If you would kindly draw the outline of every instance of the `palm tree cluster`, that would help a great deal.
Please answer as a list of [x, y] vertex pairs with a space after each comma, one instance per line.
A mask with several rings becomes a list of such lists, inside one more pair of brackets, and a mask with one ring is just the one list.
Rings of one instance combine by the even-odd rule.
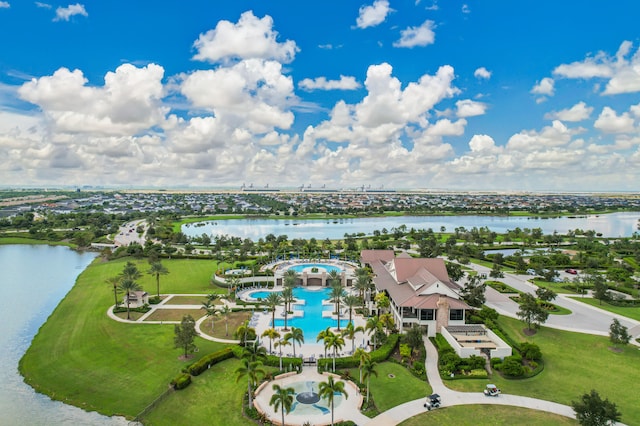
[[247, 384], [249, 407], [253, 406], [253, 390], [261, 378], [266, 374], [262, 367], [263, 363], [266, 359], [266, 349], [258, 344], [256, 341], [253, 344], [245, 346], [241, 357], [242, 366], [236, 369], [237, 378], [236, 382], [246, 376], [247, 378]]

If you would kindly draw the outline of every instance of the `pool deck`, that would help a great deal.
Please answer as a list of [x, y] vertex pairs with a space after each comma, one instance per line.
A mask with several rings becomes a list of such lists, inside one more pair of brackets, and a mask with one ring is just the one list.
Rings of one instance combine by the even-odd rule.
[[[350, 420], [357, 424], [364, 424], [371, 421], [359, 411], [363, 401], [363, 397], [359, 392], [357, 387], [353, 382], [342, 380], [339, 376], [328, 373], [319, 374], [314, 367], [303, 367], [301, 374], [289, 373], [278, 376], [272, 381], [263, 383], [256, 391], [254, 405], [258, 411], [266, 415], [269, 421], [280, 426], [282, 417], [281, 411], [276, 412], [269, 402], [273, 394], [272, 385], [277, 384], [283, 387], [289, 387], [292, 383], [304, 381], [326, 382], [328, 375], [332, 375], [337, 380], [343, 381], [348, 397], [342, 400], [340, 404], [334, 408], [334, 422]], [[331, 424], [331, 414], [308, 414], [296, 415], [295, 409], [292, 413], [285, 413], [285, 425], [299, 426], [309, 422], [315, 426]]]

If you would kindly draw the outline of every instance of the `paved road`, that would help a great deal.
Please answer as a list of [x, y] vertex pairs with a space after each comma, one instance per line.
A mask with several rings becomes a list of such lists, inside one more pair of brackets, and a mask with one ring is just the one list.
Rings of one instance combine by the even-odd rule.
[[[144, 220], [136, 220], [124, 224], [120, 227], [117, 233], [114, 238], [114, 243], [119, 246], [127, 246], [133, 242], [136, 242], [143, 246], [144, 246], [146, 239], [146, 234], [148, 227], [148, 223]], [[138, 226], [142, 226], [144, 228], [144, 232], [140, 235], [138, 234], [137, 229]]]

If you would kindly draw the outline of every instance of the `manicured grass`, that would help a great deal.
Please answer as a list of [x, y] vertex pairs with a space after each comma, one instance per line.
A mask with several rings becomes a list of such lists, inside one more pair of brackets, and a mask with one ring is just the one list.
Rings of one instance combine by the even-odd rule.
[[[136, 324], [125, 324], [114, 321], [106, 315], [106, 310], [113, 302], [112, 287], [105, 283], [105, 279], [121, 273], [126, 259], [105, 263], [98, 259], [80, 275], [74, 287], [62, 301], [39, 331], [20, 363], [20, 370], [26, 381], [38, 391], [71, 404], [108, 415], [118, 414], [133, 417], [165, 390], [168, 384], [188, 362], [179, 361], [180, 350], [173, 347], [174, 330], [172, 325]], [[206, 269], [204, 262], [187, 267], [184, 261], [162, 261], [173, 274], [163, 277], [167, 287], [182, 288], [186, 282], [198, 283]], [[220, 349], [226, 345], [197, 338], [195, 342], [199, 349], [194, 359]], [[142, 280], [152, 280], [152, 276], [144, 276]], [[183, 274], [175, 273], [180, 268]], [[174, 280], [179, 283], [170, 284]]]
[[600, 308], [609, 312], [625, 316], [626, 317], [640, 321], [640, 306], [634, 307], [625, 307], [615, 306], [610, 304], [605, 301], [601, 303], [598, 299], [583, 297], [585, 298], [577, 297], [572, 297], [574, 300]]
[[520, 293], [519, 291], [515, 289], [500, 281], [495, 281], [489, 280], [484, 283], [493, 288], [497, 291], [501, 293]]
[[[201, 331], [216, 338], [227, 339], [235, 339], [234, 334], [238, 327], [251, 318], [251, 312], [249, 311], [239, 312], [230, 312], [227, 319], [228, 323], [226, 326], [224, 316], [218, 315], [213, 319], [214, 323], [212, 332], [212, 320], [209, 316], [201, 325]], [[228, 336], [226, 333], [226, 328], [228, 325]]]
[[[393, 362], [383, 362], [376, 366], [377, 376], [372, 376], [370, 380], [370, 393], [374, 400], [377, 408], [381, 412], [406, 402], [424, 397], [432, 392], [431, 386], [426, 382], [419, 379], [414, 376], [404, 367]], [[359, 377], [359, 370], [356, 368], [349, 370], [353, 378], [357, 381]], [[366, 390], [363, 395], [366, 399]], [[389, 377], [390, 374], [394, 376], [393, 378]]]
[[541, 279], [533, 279], [533, 283], [539, 287], [550, 289], [559, 294], [577, 294], [576, 292], [570, 289], [569, 289], [563, 287], [571, 283], [560, 282], [558, 283], [545, 281]]
[[568, 309], [561, 306], [556, 305], [556, 304], [551, 303], [549, 304], [553, 305], [553, 309], [549, 310], [549, 314], [552, 315], [568, 315], [572, 313], [572, 311]]
[[[144, 315], [144, 313], [137, 312], [133, 311], [129, 311], [129, 320], [134, 321], [135, 321]], [[114, 314], [116, 315], [116, 316], [123, 319], [127, 319], [127, 312], [119, 312]]]
[[[200, 296], [183, 296], [175, 295], [163, 305], [196, 305], [201, 306], [207, 299], [206, 295]], [[217, 300], [212, 304], [220, 304], [223, 303]]]
[[536, 426], [559, 425], [577, 425], [578, 421], [563, 416], [519, 407], [491, 405], [464, 405], [438, 409], [415, 416], [401, 423], [400, 426], [442, 425], [446, 426], [450, 425], [469, 426], [483, 425], [502, 426], [520, 425]]
[[[523, 322], [501, 316], [499, 322], [516, 341], [528, 341], [538, 344], [541, 349], [545, 364], [544, 370], [535, 377], [523, 380], [506, 380], [495, 373], [491, 379], [504, 393], [524, 395], [557, 402], [568, 405], [581, 395], [594, 389], [617, 405], [622, 413], [622, 421], [628, 424], [637, 423], [640, 419], [640, 407], [637, 403], [636, 391], [640, 378], [640, 369], [636, 368], [640, 361], [640, 351], [634, 347], [625, 347], [621, 353], [616, 353], [608, 349], [611, 345], [607, 337], [569, 332], [543, 327], [533, 336], [527, 337], [521, 332], [525, 327]], [[481, 392], [486, 383], [482, 381], [468, 380], [447, 381], [446, 385], [457, 390]]]
[[143, 421], [146, 426], [171, 425], [214, 425], [243, 426], [251, 423], [249, 419], [242, 416], [241, 409], [242, 397], [247, 387], [246, 380], [236, 381], [237, 376], [234, 371], [241, 365], [239, 360], [231, 359], [212, 366], [209, 370], [198, 376], [192, 378], [192, 384], [185, 389], [175, 392], [153, 409], [144, 417]]
[[58, 241], [53, 241], [34, 239], [26, 237], [29, 233], [24, 233], [25, 237], [19, 236], [10, 236], [0, 237], [0, 245], [17, 244], [42, 245], [48, 245], [57, 246], [61, 245], [64, 246], [75, 247], [75, 245], [68, 242]]
[[147, 321], [181, 321], [183, 317], [189, 315], [196, 320], [204, 316], [205, 312], [200, 309], [157, 309], [144, 320]]

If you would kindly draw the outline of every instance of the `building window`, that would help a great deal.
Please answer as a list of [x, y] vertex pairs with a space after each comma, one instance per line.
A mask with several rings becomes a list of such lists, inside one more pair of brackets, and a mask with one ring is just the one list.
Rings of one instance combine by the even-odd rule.
[[450, 316], [449, 320], [454, 321], [459, 320], [463, 320], [464, 318], [464, 310], [462, 309], [450, 309]]
[[420, 312], [420, 320], [434, 320], [434, 310], [432, 309], [421, 309]]

